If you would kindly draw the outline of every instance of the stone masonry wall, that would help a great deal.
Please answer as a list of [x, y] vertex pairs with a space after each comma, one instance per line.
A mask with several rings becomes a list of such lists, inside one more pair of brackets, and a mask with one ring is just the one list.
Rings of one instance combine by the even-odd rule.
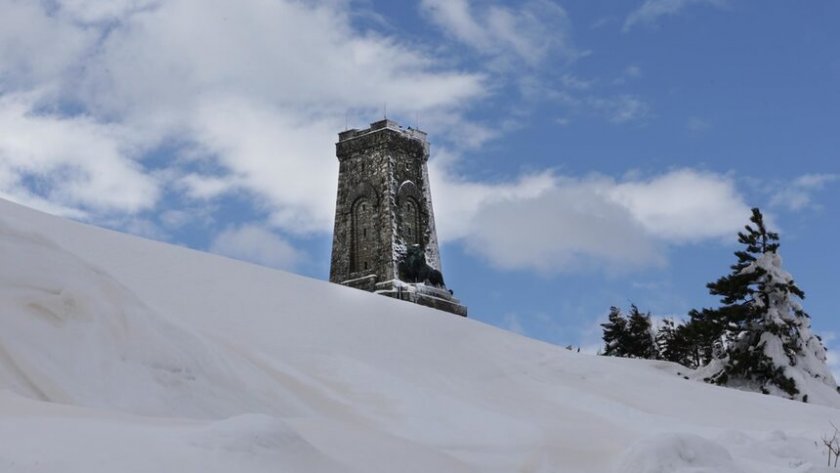
[[433, 213], [427, 166], [429, 150], [425, 132], [400, 128], [394, 121], [382, 120], [363, 130], [350, 130], [340, 133], [335, 152], [340, 162], [336, 207], [336, 213], [330, 276], [330, 281], [431, 307], [463, 316], [467, 316], [467, 309], [446, 288], [399, 281], [398, 262], [409, 245], [417, 244], [425, 249], [427, 264], [440, 271], [441, 267]]
[[[426, 248], [430, 264], [436, 268], [440, 268], [427, 176], [428, 145], [424, 133], [414, 130], [402, 130], [392, 121], [385, 120], [375, 123], [367, 130], [351, 130], [341, 133], [335, 150], [340, 163], [330, 280], [339, 283], [375, 274], [379, 282], [397, 278], [396, 256], [408, 241], [415, 241]], [[416, 194], [408, 193], [402, 199], [413, 202], [414, 206], [398, 201], [400, 186], [407, 181], [412, 182], [420, 190]], [[416, 225], [403, 222], [404, 215], [416, 215]], [[418, 231], [418, 235], [402, 235], [408, 231]]]

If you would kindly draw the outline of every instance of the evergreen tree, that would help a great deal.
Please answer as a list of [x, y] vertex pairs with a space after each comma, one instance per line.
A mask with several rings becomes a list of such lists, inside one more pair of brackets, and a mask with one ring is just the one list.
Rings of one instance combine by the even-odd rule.
[[632, 303], [627, 325], [627, 331], [628, 337], [626, 351], [628, 357], [648, 359], [658, 359], [658, 353], [649, 313], [645, 314], [641, 313], [636, 305]]
[[782, 267], [779, 253], [779, 235], [767, 230], [759, 209], [753, 209], [750, 225], [745, 226], [745, 232], [739, 232], [738, 239], [746, 248], [735, 253], [738, 260], [731, 268], [731, 273], [707, 285], [711, 294], [719, 296], [723, 305], [716, 309], [706, 309], [691, 312], [691, 334], [700, 347], [698, 361], [713, 360], [707, 368], [709, 375], [707, 380], [720, 384], [756, 387], [764, 393], [776, 392], [795, 399], [801, 392], [794, 378], [805, 376], [821, 379], [826, 385], [837, 386], [825, 365], [825, 351], [819, 339], [810, 332], [809, 318], [795, 298], [804, 299], [804, 293], [797, 287], [792, 278]]
[[672, 318], [667, 318], [663, 320], [662, 325], [656, 333], [656, 344], [660, 359], [681, 364], [688, 367], [693, 368], [697, 368], [695, 353], [695, 347], [687, 331], [687, 324], [676, 324]]
[[710, 361], [711, 347], [713, 343], [706, 341], [708, 337], [702, 334], [700, 322], [692, 320], [686, 323], [677, 324], [671, 319], [665, 319], [662, 326], [657, 333], [656, 340], [660, 358], [669, 361], [674, 362], [693, 369], [697, 368]]
[[688, 366], [697, 367], [705, 365], [723, 353], [724, 349], [727, 316], [729, 309], [723, 307], [715, 310], [705, 309], [698, 311], [693, 309], [689, 313], [689, 320], [684, 326], [681, 332], [688, 350], [690, 359]]
[[627, 321], [619, 308], [612, 306], [608, 318], [608, 322], [601, 324], [603, 331], [603, 338], [605, 345], [603, 356], [626, 356], [626, 348], [628, 335], [627, 330]]
[[607, 323], [602, 324], [605, 347], [603, 355], [633, 358], [658, 359], [659, 355], [650, 319], [650, 315], [641, 313], [636, 305], [631, 305], [630, 317], [625, 317], [619, 308], [611, 307]]
[[665, 318], [656, 333], [655, 340], [658, 353], [660, 358], [669, 361], [678, 362], [674, 354], [675, 345], [676, 327], [674, 320], [671, 318]]

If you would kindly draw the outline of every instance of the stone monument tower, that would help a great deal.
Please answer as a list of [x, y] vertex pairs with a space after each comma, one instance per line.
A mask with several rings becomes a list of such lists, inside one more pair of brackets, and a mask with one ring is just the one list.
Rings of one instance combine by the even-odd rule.
[[336, 151], [340, 165], [330, 275], [330, 281], [466, 316], [467, 310], [444, 285], [435, 228], [427, 166], [429, 148], [425, 131], [401, 128], [396, 122], [386, 119], [371, 124], [370, 128], [362, 130], [351, 129], [340, 133]]

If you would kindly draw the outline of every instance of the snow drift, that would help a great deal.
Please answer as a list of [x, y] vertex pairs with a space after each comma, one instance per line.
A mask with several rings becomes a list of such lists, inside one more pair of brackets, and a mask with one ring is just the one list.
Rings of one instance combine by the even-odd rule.
[[575, 353], [445, 313], [306, 278], [70, 222], [0, 201], [0, 472], [149, 472], [153, 471], [458, 472], [826, 472], [820, 436], [832, 430], [829, 421], [840, 422], [839, 410], [703, 384], [676, 375], [677, 367], [668, 363], [596, 357]]

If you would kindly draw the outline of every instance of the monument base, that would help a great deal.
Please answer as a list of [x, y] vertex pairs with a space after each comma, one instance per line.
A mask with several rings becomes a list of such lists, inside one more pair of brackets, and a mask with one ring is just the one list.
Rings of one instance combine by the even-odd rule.
[[455, 298], [453, 294], [447, 289], [427, 285], [423, 283], [408, 283], [398, 280], [392, 280], [376, 284], [374, 293], [414, 303], [461, 316], [467, 317], [467, 307], [461, 304], [459, 299]]

